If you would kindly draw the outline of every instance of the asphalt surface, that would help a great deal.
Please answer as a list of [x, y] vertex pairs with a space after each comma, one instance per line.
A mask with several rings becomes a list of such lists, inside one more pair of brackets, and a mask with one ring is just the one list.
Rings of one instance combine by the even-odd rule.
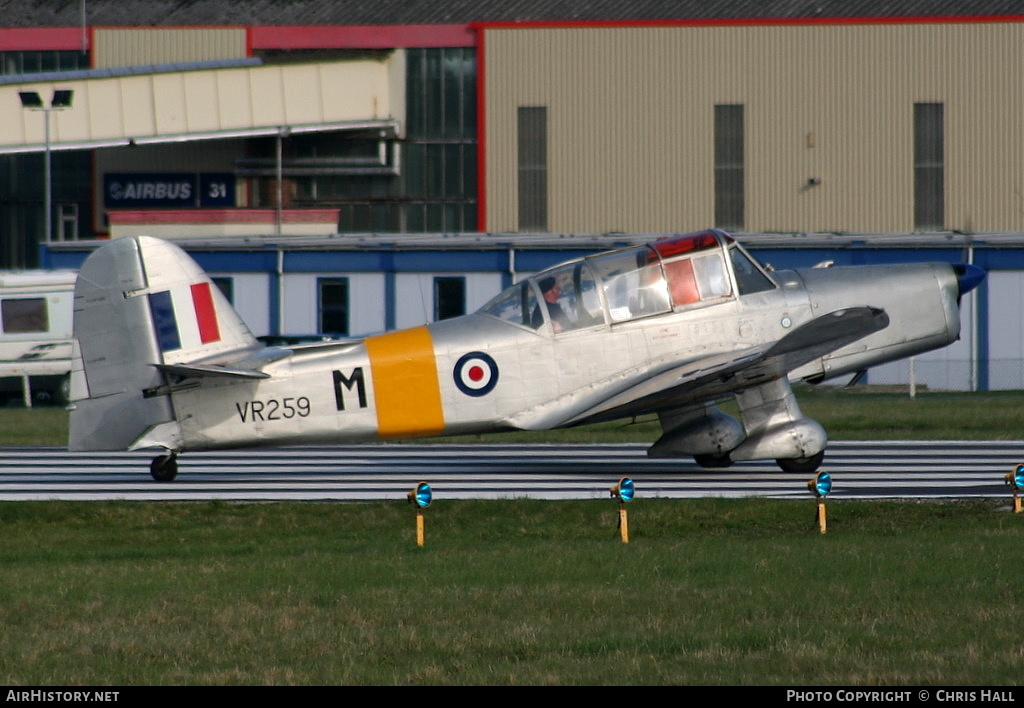
[[[223, 452], [188, 453], [179, 457], [179, 473], [175, 482], [156, 482], [148, 475], [152, 453], [71, 453], [59, 448], [5, 448], [0, 451], [0, 500], [126, 500], [149, 501], [227, 500], [232, 501], [288, 500], [381, 501], [402, 499], [420, 481], [430, 482], [435, 499], [506, 498], [577, 499], [608, 498], [610, 489], [623, 475], [634, 479], [637, 498], [755, 497], [806, 498], [809, 475], [784, 474], [771, 462], [739, 463], [725, 470], [704, 470], [690, 460], [648, 460], [644, 444], [582, 445], [527, 445], [381, 444], [357, 446], [278, 448]], [[833, 499], [917, 498], [921, 499], [1012, 498], [1003, 477], [1024, 461], [1024, 442], [832, 442], [822, 467], [833, 476]]]

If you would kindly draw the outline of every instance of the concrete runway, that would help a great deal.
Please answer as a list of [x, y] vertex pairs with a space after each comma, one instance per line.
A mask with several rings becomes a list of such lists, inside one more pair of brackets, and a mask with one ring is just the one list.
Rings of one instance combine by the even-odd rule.
[[[71, 453], [59, 448], [5, 448], [0, 451], [0, 500], [103, 500], [176, 501], [221, 499], [235, 501], [302, 500], [368, 501], [401, 500], [420, 480], [431, 483], [435, 499], [504, 498], [578, 499], [607, 498], [609, 489], [622, 475], [634, 478], [638, 498], [750, 497], [807, 498], [807, 475], [784, 474], [773, 463], [739, 463], [726, 470], [703, 470], [690, 460], [651, 460], [645, 456], [645, 444], [583, 445], [529, 445], [379, 444], [375, 445], [286, 448], [184, 454], [179, 459], [179, 477], [172, 483], [157, 483], [147, 473], [153, 453]], [[989, 442], [832, 442], [822, 467], [833, 475], [833, 499], [930, 498], [1012, 498], [1002, 478], [1024, 459], [1024, 441]]]

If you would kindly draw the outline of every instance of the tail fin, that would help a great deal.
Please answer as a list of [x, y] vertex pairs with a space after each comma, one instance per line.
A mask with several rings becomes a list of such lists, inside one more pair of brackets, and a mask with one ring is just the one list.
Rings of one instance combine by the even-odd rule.
[[69, 450], [111, 450], [156, 447], [178, 450], [182, 441], [163, 373], [157, 366], [190, 363], [216, 364], [231, 360], [260, 346], [244, 323], [199, 266], [177, 246], [155, 238], [142, 236], [115, 240], [92, 253], [82, 265], [75, 288], [74, 329], [78, 352], [72, 378]]

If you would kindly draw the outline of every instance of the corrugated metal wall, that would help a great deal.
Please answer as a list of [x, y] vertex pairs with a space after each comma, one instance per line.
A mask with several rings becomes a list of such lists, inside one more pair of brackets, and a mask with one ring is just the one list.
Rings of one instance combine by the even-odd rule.
[[196, 62], [243, 58], [247, 56], [246, 30], [242, 28], [110, 28], [94, 30], [93, 59], [95, 68], [106, 68], [182, 62]]
[[487, 29], [484, 36], [486, 230], [517, 230], [516, 108], [548, 106], [548, 227], [550, 231], [680, 231], [714, 225], [713, 114], [715, 104], [743, 104], [745, 132], [745, 229], [753, 231], [913, 231], [913, 105], [917, 102], [942, 102], [945, 116], [945, 228], [977, 231], [1024, 230], [1022, 77], [1024, 66], [1024, 22], [828, 25], [619, 27]]

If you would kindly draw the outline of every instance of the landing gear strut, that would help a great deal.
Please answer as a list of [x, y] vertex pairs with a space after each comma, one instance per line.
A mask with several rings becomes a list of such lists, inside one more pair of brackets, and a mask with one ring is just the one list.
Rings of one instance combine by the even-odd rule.
[[177, 474], [178, 468], [176, 458], [176, 453], [172, 452], [158, 456], [152, 460], [150, 467], [150, 473], [154, 480], [161, 482], [170, 482], [174, 480]]

